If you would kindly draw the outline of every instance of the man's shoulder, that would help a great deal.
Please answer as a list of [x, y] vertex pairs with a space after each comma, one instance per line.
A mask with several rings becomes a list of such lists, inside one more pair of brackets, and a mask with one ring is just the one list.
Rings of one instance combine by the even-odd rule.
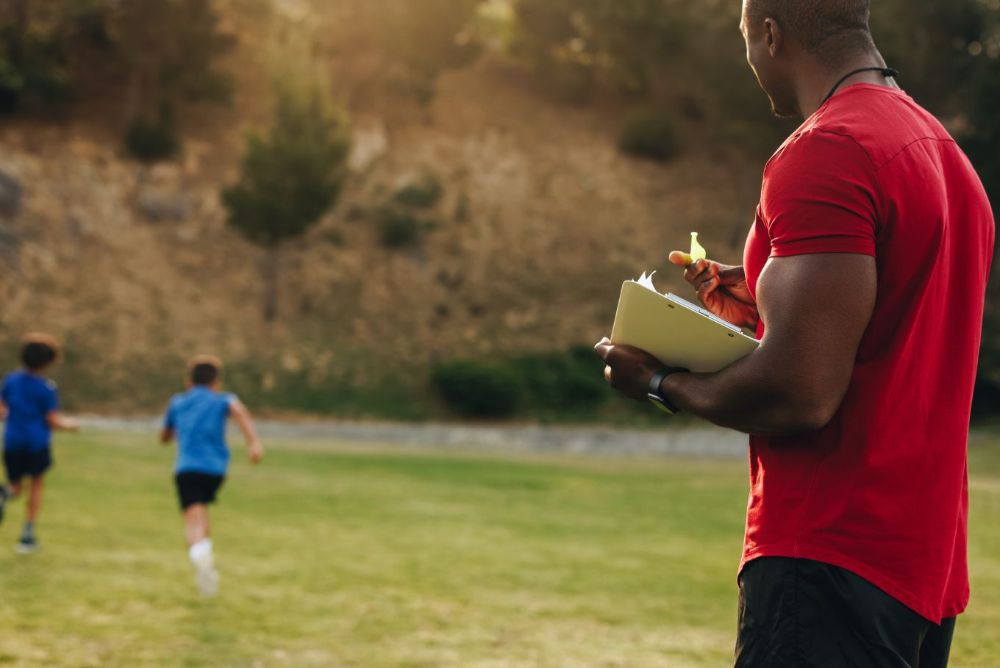
[[852, 167], [871, 171], [875, 169], [876, 163], [870, 151], [849, 129], [838, 125], [820, 123], [811, 119], [789, 136], [772, 156], [765, 167], [765, 179], [784, 176], [794, 180], [807, 174], [833, 172], [844, 173], [845, 168]]
[[954, 140], [938, 119], [901, 90], [872, 85], [857, 85], [849, 88], [833, 98], [803, 126], [803, 138], [837, 137], [854, 143], [863, 151], [878, 171], [911, 146], [924, 141], [954, 144]]

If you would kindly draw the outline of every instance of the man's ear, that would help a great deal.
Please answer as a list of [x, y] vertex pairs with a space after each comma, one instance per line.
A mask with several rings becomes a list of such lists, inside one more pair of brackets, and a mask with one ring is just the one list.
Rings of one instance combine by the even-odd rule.
[[765, 43], [772, 58], [776, 57], [783, 47], [783, 33], [779, 24], [772, 18], [768, 18], [764, 20], [765, 39]]

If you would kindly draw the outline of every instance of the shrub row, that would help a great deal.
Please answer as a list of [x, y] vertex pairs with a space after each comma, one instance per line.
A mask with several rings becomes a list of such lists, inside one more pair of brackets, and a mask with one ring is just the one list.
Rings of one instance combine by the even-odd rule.
[[627, 120], [619, 138], [619, 149], [627, 155], [659, 162], [666, 162], [676, 157], [680, 148], [679, 138], [673, 117], [669, 113], [653, 109], [647, 109], [633, 113]]
[[436, 365], [432, 373], [432, 384], [439, 395], [453, 412], [464, 417], [485, 418], [503, 418], [517, 416], [543, 418], [585, 416], [613, 396], [602, 377], [602, 364], [586, 346], [566, 351], [530, 354], [491, 361], [465, 359], [453, 360]]

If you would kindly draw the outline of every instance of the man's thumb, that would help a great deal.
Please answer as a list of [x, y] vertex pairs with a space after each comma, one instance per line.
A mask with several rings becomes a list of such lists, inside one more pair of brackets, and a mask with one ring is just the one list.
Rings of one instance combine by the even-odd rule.
[[693, 258], [687, 253], [680, 251], [672, 251], [668, 257], [669, 262], [680, 267], [687, 267], [693, 262]]

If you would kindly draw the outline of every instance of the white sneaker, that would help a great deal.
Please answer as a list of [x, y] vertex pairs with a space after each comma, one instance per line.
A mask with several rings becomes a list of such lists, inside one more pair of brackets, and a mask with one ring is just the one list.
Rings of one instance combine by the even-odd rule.
[[218, 590], [218, 574], [214, 567], [214, 562], [212, 550], [212, 543], [210, 539], [206, 538], [189, 547], [189, 556], [194, 567], [197, 587], [205, 597], [215, 596]]
[[32, 554], [38, 550], [38, 544], [34, 536], [22, 536], [15, 547], [16, 553], [23, 555]]
[[195, 577], [197, 586], [202, 595], [208, 597], [213, 597], [218, 593], [219, 579], [218, 572], [209, 564], [200, 564], [196, 566], [196, 573]]

